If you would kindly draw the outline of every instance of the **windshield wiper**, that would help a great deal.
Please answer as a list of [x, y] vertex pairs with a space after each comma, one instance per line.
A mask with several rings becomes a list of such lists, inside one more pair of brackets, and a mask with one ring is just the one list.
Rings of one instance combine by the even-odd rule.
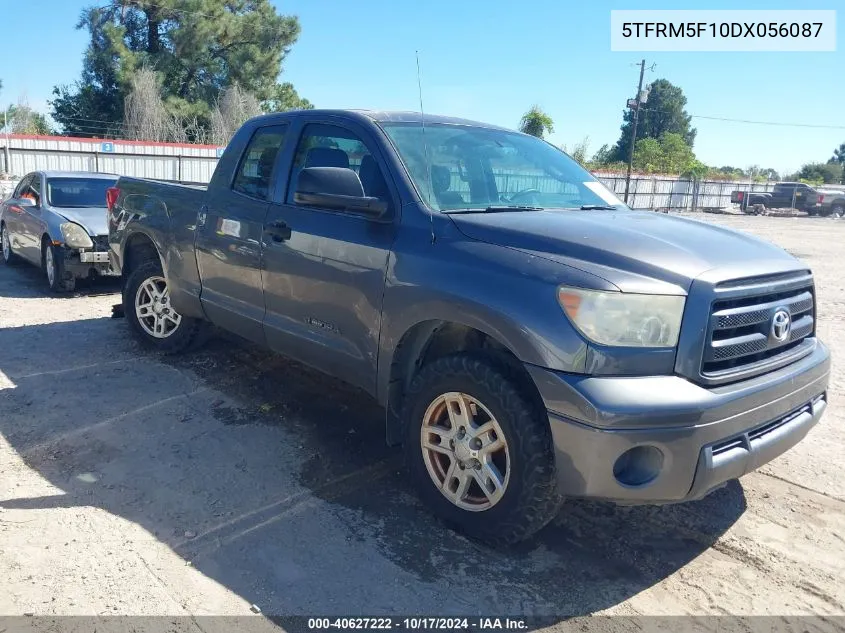
[[473, 213], [483, 213], [508, 212], [515, 211], [519, 212], [524, 211], [541, 211], [545, 209], [542, 207], [519, 205], [510, 206], [500, 205], [494, 205], [483, 208], [469, 208], [446, 210], [445, 212], [450, 214]]
[[581, 210], [615, 210], [619, 207], [615, 205], [583, 205], [578, 208]]

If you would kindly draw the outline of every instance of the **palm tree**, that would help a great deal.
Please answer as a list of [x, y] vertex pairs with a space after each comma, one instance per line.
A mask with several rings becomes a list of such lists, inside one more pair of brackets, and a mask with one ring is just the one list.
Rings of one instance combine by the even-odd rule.
[[533, 105], [529, 110], [522, 118], [520, 124], [520, 131], [526, 134], [528, 134], [542, 139], [546, 132], [550, 133], [554, 133], [554, 126], [552, 118], [544, 112], [537, 105]]

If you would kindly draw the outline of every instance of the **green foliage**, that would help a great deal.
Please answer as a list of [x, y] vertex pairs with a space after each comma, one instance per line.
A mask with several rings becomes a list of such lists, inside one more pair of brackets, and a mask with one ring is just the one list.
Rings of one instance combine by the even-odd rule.
[[293, 86], [289, 81], [275, 86], [270, 96], [261, 103], [262, 110], [267, 113], [293, 110], [310, 109], [314, 107], [308, 100], [299, 96]]
[[591, 164], [598, 167], [599, 166], [607, 165], [613, 162], [613, 159], [610, 146], [607, 144], [603, 144], [596, 152], [591, 159]]
[[552, 118], [540, 109], [538, 105], [534, 105], [522, 117], [519, 128], [521, 132], [540, 138], [543, 138], [545, 134], [554, 132], [554, 124]]
[[651, 138], [642, 138], [637, 141], [635, 148], [633, 159], [633, 168], [640, 172], [650, 173], [660, 171], [663, 160], [663, 150], [658, 140]]
[[845, 143], [842, 143], [838, 148], [834, 149], [833, 156], [828, 162], [837, 164], [841, 166], [841, 172], [840, 177], [843, 183], [845, 181]]
[[841, 167], [835, 163], [810, 163], [802, 166], [800, 170], [794, 174], [787, 176], [787, 180], [805, 182], [809, 184], [837, 184], [842, 182], [843, 175]]
[[638, 171], [650, 173], [681, 174], [691, 168], [697, 169], [698, 162], [692, 150], [679, 133], [665, 133], [659, 139], [649, 138], [639, 139], [636, 144], [633, 165]]
[[110, 0], [103, 6], [93, 6], [83, 11], [76, 28], [88, 30], [90, 41], [84, 57], [82, 77], [74, 86], [57, 86], [54, 90], [53, 117], [67, 133], [89, 136], [113, 133], [124, 115], [124, 101], [129, 92], [133, 76], [142, 68], [154, 69], [161, 87], [161, 96], [169, 115], [181, 120], [195, 120], [207, 130], [213, 107], [222, 91], [234, 85], [255, 96], [267, 111], [295, 107], [310, 107], [309, 103], [299, 97], [290, 83], [280, 84], [278, 78], [285, 57], [298, 37], [300, 28], [296, 17], [280, 15], [269, 0]]
[[562, 146], [563, 151], [568, 153], [571, 157], [584, 167], [588, 165], [589, 136], [587, 136], [573, 146], [571, 150], [566, 145]]
[[[648, 101], [641, 106], [638, 123], [637, 140], [645, 138], [659, 139], [666, 133], [678, 134], [689, 147], [693, 146], [697, 130], [691, 127], [691, 117], [685, 110], [687, 100], [681, 88], [664, 79], [657, 79], [649, 87]], [[623, 121], [620, 138], [612, 150], [612, 159], [627, 161], [633, 130], [634, 110], [626, 109], [623, 113]]]
[[694, 180], [701, 180], [706, 178], [710, 171], [710, 167], [698, 160], [693, 158], [683, 169], [681, 173], [682, 176]]
[[[6, 127], [0, 125], [4, 132], [12, 134], [43, 135], [50, 135], [55, 133], [43, 113], [36, 112], [23, 101], [17, 105], [12, 105], [6, 110], [5, 117]], [[0, 118], [1, 124], [4, 118]]]

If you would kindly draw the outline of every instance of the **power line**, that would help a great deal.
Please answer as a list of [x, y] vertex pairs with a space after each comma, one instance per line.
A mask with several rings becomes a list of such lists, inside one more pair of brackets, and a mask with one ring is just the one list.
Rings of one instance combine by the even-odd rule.
[[[768, 125], [782, 127], [795, 127], [825, 129], [845, 129], [845, 126], [841, 125], [814, 124], [806, 123], [763, 121], [712, 116], [706, 115], [689, 114], [691, 118], [728, 122], [762, 125]], [[640, 112], [651, 112], [669, 114], [674, 114], [673, 111], [649, 108], [642, 108]]]
[[783, 127], [798, 127], [805, 128], [828, 129], [845, 129], [845, 126], [828, 125], [820, 124], [795, 123], [787, 122], [758, 121], [742, 119], [738, 119], [700, 115], [689, 115], [694, 118], [721, 121], [742, 123], [760, 125], [767, 125]]

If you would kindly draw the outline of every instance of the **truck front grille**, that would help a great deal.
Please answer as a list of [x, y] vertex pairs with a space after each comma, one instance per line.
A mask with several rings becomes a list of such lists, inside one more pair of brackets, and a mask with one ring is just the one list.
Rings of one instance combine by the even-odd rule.
[[[811, 277], [805, 276], [803, 280], [785, 278], [782, 285], [776, 280], [763, 280], [759, 285], [750, 280], [744, 285], [739, 281], [726, 284], [741, 290], [740, 294], [732, 290], [729, 297], [713, 301], [702, 362], [701, 373], [705, 378], [722, 377], [772, 363], [787, 360], [789, 356], [798, 354], [799, 349], [815, 331], [814, 310], [815, 303], [814, 290]], [[789, 316], [788, 330], [784, 332], [782, 323], [780, 328], [775, 327], [775, 314], [785, 311]]]

